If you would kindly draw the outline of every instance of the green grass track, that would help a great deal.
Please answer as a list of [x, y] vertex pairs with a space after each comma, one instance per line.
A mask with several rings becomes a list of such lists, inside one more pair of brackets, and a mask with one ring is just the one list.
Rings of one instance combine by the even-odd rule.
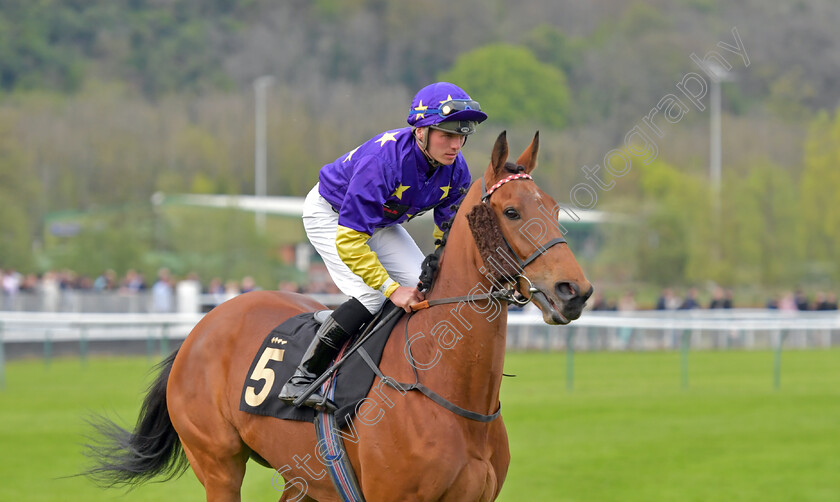
[[[509, 353], [505, 372], [519, 375], [503, 381], [503, 415], [510, 437], [512, 460], [501, 501], [653, 502], [840, 501], [840, 350], [815, 351], [787, 351], [782, 355], [781, 388], [774, 390], [772, 352], [698, 352], [689, 354], [688, 388], [683, 388], [679, 353], [578, 353], [575, 357], [574, 389], [566, 390], [566, 353]], [[0, 390], [0, 501], [204, 501], [203, 490], [190, 470], [179, 480], [144, 485], [132, 491], [101, 490], [84, 478], [64, 477], [82, 471], [87, 464], [81, 446], [89, 429], [84, 420], [91, 412], [104, 412], [124, 426], [134, 423], [154, 362], [144, 357], [91, 358], [84, 365], [79, 359], [54, 359], [48, 367], [40, 360], [7, 362], [5, 389]], [[250, 462], [242, 494], [245, 501], [278, 500], [279, 494], [272, 486], [272, 471]]]

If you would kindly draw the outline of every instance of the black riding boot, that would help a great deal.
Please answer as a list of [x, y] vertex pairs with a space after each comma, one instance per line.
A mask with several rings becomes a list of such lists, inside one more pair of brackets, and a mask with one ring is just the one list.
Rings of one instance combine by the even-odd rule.
[[[301, 362], [294, 374], [282, 389], [279, 395], [280, 399], [290, 404], [299, 396], [327, 369], [334, 358], [350, 337], [354, 335], [361, 326], [372, 318], [372, 314], [355, 298], [351, 298], [335, 310], [320, 327], [316, 335], [305, 352]], [[304, 406], [317, 407], [323, 405], [326, 400], [317, 392], [309, 396], [303, 404]]]

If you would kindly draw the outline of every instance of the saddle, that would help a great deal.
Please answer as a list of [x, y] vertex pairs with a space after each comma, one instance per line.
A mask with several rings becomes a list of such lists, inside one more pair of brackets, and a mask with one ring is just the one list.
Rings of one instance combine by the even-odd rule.
[[[277, 398], [283, 385], [290, 379], [321, 323], [331, 314], [330, 310], [299, 314], [290, 318], [270, 331], [256, 352], [243, 384], [240, 402], [240, 410], [249, 413], [290, 420], [314, 422], [316, 410], [306, 407], [298, 408], [288, 405]], [[356, 404], [367, 396], [376, 374], [358, 352], [353, 352], [333, 374], [335, 390], [332, 398], [338, 408], [335, 414], [339, 427], [344, 427], [355, 413]], [[378, 365], [391, 331], [401, 317], [398, 313], [393, 316], [395, 310], [402, 310], [387, 301], [380, 312], [367, 326], [375, 326], [380, 319], [390, 319], [384, 325], [377, 327], [375, 332], [364, 338], [361, 345], [369, 357]], [[341, 353], [347, 352], [349, 347], [360, 341], [353, 337]]]

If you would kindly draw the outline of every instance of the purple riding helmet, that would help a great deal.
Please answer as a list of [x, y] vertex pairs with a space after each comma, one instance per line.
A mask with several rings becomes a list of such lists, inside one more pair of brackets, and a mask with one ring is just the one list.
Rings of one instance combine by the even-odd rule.
[[471, 98], [466, 92], [454, 84], [446, 82], [438, 82], [429, 85], [420, 90], [413, 99], [407, 119], [408, 124], [415, 128], [428, 127], [451, 133], [467, 136], [475, 132], [477, 124], [483, 122], [488, 115], [481, 111], [479, 103]]

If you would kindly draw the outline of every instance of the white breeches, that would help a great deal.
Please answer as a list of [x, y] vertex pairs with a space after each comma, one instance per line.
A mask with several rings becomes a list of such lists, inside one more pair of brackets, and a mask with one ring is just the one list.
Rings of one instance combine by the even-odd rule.
[[[372, 313], [376, 313], [385, 301], [385, 295], [369, 286], [340, 259], [336, 246], [338, 215], [320, 194], [317, 183], [306, 197], [303, 208], [303, 223], [308, 238], [323, 260], [332, 279], [336, 285], [345, 295], [356, 298], [360, 302]], [[400, 225], [377, 229], [367, 243], [393, 280], [404, 286], [416, 286], [419, 280], [424, 255], [406, 230]]]

